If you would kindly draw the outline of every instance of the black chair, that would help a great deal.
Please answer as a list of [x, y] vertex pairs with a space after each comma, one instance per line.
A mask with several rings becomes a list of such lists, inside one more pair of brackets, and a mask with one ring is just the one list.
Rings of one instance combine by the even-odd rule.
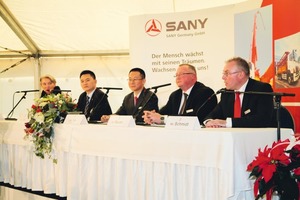
[[[280, 113], [280, 128], [289, 128], [295, 131], [295, 125], [293, 116], [290, 113], [284, 106], [281, 106], [279, 111]], [[273, 113], [272, 122], [272, 127], [277, 127], [277, 109], [274, 109]]]

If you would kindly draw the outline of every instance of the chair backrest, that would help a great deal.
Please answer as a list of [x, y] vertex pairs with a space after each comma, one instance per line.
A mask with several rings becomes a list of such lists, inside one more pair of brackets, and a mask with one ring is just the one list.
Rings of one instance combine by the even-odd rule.
[[[280, 113], [280, 127], [283, 128], [289, 128], [295, 131], [295, 125], [293, 117], [287, 109], [283, 106], [281, 106], [279, 111]], [[272, 119], [272, 125], [273, 127], [277, 127], [277, 109], [274, 109], [274, 111]]]

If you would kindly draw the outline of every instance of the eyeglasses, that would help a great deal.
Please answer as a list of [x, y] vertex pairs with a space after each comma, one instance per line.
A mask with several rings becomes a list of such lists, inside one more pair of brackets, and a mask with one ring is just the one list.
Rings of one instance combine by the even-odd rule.
[[139, 80], [142, 80], [142, 78], [131, 78], [127, 79], [128, 81], [129, 82], [135, 82]]
[[183, 73], [179, 74], [175, 74], [174, 78], [175, 76], [175, 78], [178, 77], [185, 75], [191, 74], [195, 74], [193, 73]]
[[222, 73], [223, 76], [228, 77], [230, 75], [235, 74], [240, 72], [242, 71], [230, 72], [226, 72], [228, 71]]

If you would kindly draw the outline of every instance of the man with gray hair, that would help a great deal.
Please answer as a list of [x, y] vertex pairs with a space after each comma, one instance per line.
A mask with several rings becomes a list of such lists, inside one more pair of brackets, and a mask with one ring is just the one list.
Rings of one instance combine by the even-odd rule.
[[143, 119], [145, 123], [150, 124], [154, 123], [157, 124], [163, 124], [165, 116], [168, 115], [175, 116], [179, 115], [184, 116], [197, 116], [200, 123], [202, 124], [204, 118], [207, 114], [213, 110], [217, 103], [217, 99], [212, 89], [206, 86], [202, 83], [197, 81], [197, 75], [195, 67], [189, 64], [181, 64], [178, 68], [175, 76], [177, 85], [179, 89], [173, 92], [170, 96], [168, 101], [166, 105], [160, 109], [158, 113], [154, 111], [144, 111]]
[[223, 78], [226, 88], [221, 96], [220, 101], [213, 111], [207, 116], [204, 122], [205, 126], [213, 128], [224, 127], [271, 127], [272, 116], [274, 108], [273, 99], [273, 95], [251, 94], [246, 92], [250, 91], [255, 92], [274, 92], [270, 84], [261, 82], [250, 78], [250, 67], [248, 62], [242, 58], [238, 57], [235, 57], [226, 61], [223, 71], [222, 80]]

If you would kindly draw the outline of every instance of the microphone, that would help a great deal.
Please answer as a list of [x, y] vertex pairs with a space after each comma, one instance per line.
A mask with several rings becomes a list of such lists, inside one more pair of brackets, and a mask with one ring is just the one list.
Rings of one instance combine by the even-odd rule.
[[295, 96], [295, 94], [293, 93], [289, 93], [273, 92], [267, 92], [251, 91], [246, 91], [242, 92], [244, 91], [232, 90], [228, 90], [224, 88], [221, 89], [217, 91], [220, 93], [233, 93], [248, 94], [259, 95], [263, 95], [280, 96]]
[[39, 92], [39, 90], [25, 90], [23, 91], [17, 91], [14, 93], [22, 93], [35, 92]]
[[71, 90], [63, 90], [57, 89], [59, 90], [53, 89], [55, 90], [50, 91], [54, 93], [57, 92], [71, 92]]
[[215, 93], [214, 93], [206, 99], [207, 100], [203, 102], [205, 103], [201, 103], [203, 104], [197, 109], [196, 115], [197, 117], [199, 112], [202, 108], [203, 106], [204, 108], [204, 104], [205, 105], [215, 96], [219, 94], [224, 92], [225, 89], [223, 88], [219, 90]]
[[[139, 107], [137, 111], [133, 116], [134, 119], [136, 119], [145, 108], [148, 104], [148, 103], [152, 97], [153, 97], [155, 93], [153, 91], [150, 96], [148, 98], [143, 105], [144, 106]], [[149, 89], [145, 89], [145, 99], [149, 91]], [[143, 122], [142, 124], [144, 124]]]
[[222, 88], [216, 92], [215, 95], [222, 93], [226, 93], [226, 89], [224, 88]]
[[[107, 95], [110, 89], [112, 89], [112, 88], [101, 87], [97, 87], [97, 89], [107, 89], [106, 93], [104, 94], [103, 95], [96, 105], [92, 108], [91, 109], [87, 118], [87, 120], [89, 123], [90, 121], [91, 123], [90, 118], [94, 112], [99, 106], [105, 97], [109, 96]], [[113, 88], [113, 89], [122, 90], [122, 88]]]
[[96, 87], [99, 89], [113, 90], [122, 90], [122, 88], [106, 87]]
[[148, 90], [153, 89], [157, 90], [159, 88], [171, 85], [171, 83], [167, 83], [169, 84], [165, 84], [151, 87], [152, 88], [148, 88], [150, 89]]

